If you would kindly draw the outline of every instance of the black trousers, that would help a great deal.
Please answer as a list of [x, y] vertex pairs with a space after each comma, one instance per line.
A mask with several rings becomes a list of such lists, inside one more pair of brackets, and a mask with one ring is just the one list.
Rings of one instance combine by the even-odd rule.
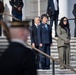
[[[41, 54], [40, 55], [40, 64], [41, 64], [40, 68], [43, 69], [50, 69], [50, 59], [45, 56]], [[43, 44], [43, 46], [41, 47], [39, 47], [39, 49], [49, 55], [50, 55], [50, 44]]]
[[75, 38], [76, 36], [76, 22], [75, 24], [74, 35]]
[[[39, 59], [40, 55], [39, 57], [39, 52], [38, 52], [34, 50], [35, 58], [36, 68], [39, 69], [39, 63], [40, 57]], [[34, 46], [38, 49], [39, 49], [39, 46]]]
[[58, 19], [58, 11], [55, 11], [55, 14], [50, 17], [50, 25], [52, 30], [53, 23], [54, 21], [55, 27], [55, 37], [57, 37], [57, 31]]

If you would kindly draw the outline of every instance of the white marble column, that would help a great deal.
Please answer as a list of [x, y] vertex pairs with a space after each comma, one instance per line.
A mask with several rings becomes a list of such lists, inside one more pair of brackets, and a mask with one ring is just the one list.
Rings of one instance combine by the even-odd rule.
[[[59, 0], [59, 7], [60, 9], [59, 13], [60, 11], [59, 18], [60, 19], [64, 16], [68, 18], [74, 18], [73, 13], [72, 15], [73, 7], [74, 3], [76, 3], [76, 0]], [[74, 34], [74, 27], [75, 25], [73, 20], [69, 20], [70, 28], [71, 35], [73, 38]]]
[[[73, 14], [72, 13], [74, 4], [76, 3], [76, 0], [68, 0], [68, 18], [74, 18]], [[74, 20], [71, 20], [69, 21], [70, 25], [71, 36], [73, 37], [74, 35], [74, 31], [75, 25]]]
[[68, 17], [68, 1], [70, 0], [59, 0], [59, 9], [60, 7], [59, 15], [59, 19], [64, 16]]
[[[2, 0], [4, 1], [4, 4], [5, 10], [3, 11], [9, 14], [11, 14], [11, 7], [8, 0]], [[4, 21], [7, 21], [11, 19], [11, 17], [7, 15], [4, 15]]]
[[[46, 13], [47, 3], [48, 0], [23, 0], [24, 4], [23, 11], [23, 20], [28, 17], [29, 18], [34, 18], [36, 16], [40, 16], [44, 13]], [[74, 3], [76, 3], [76, 0], [59, 0], [59, 6], [60, 10], [59, 13], [60, 11], [59, 15], [59, 19], [60, 19], [64, 16], [68, 17], [69, 18], [73, 18], [74, 17], [72, 13]], [[10, 15], [11, 13], [11, 7], [9, 3], [9, 0], [3, 0], [4, 2], [5, 8], [5, 12], [9, 13]], [[72, 21], [70, 21], [71, 35], [74, 36], [74, 22]], [[4, 18], [5, 21], [7, 21], [12, 18], [5, 15]]]
[[40, 16], [40, 0], [38, 0], [38, 16]]
[[[5, 7], [4, 12], [9, 13], [7, 14], [11, 14], [11, 6], [9, 5], [9, 1], [7, 0], [3, 0], [4, 6]], [[3, 15], [3, 20], [6, 22], [12, 19], [11, 17], [7, 15]], [[3, 35], [3, 27], [2, 30], [2, 37], [6, 37]], [[8, 25], [8, 24], [7, 23], [7, 25]]]
[[25, 19], [30, 17], [31, 15], [30, 11], [32, 10], [31, 7], [31, 2], [30, 4], [31, 0], [23, 0], [24, 5], [23, 8], [23, 20], [25, 20]]

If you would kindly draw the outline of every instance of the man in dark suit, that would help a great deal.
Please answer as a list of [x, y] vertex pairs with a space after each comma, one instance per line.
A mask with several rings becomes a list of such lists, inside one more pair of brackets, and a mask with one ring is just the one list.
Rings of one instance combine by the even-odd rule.
[[47, 13], [49, 15], [50, 19], [50, 25], [52, 30], [53, 22], [54, 20], [55, 28], [55, 37], [57, 37], [57, 27], [58, 21], [59, 9], [59, 0], [48, 0]]
[[11, 41], [8, 47], [5, 51], [0, 58], [0, 75], [37, 75], [35, 61], [34, 55], [31, 49], [29, 48], [28, 47], [25, 43], [27, 41], [29, 33], [28, 28], [29, 28], [28, 23], [30, 22], [27, 21], [25, 22], [11, 22], [10, 34], [11, 36]]
[[[31, 27], [31, 35], [30, 33], [31, 37], [31, 44], [32, 46], [37, 48], [38, 49], [39, 49], [38, 38], [38, 27], [40, 23], [40, 18], [39, 17], [35, 17], [34, 22], [34, 23]], [[37, 69], [39, 69], [39, 53], [36, 51], [34, 51], [34, 52], [36, 56], [35, 55], [35, 60], [37, 65]]]
[[[12, 15], [20, 20], [22, 20], [22, 11], [23, 5], [24, 5], [22, 0], [9, 0], [9, 2], [12, 7]], [[14, 17], [12, 20], [15, 21]]]
[[[49, 55], [50, 55], [50, 47], [52, 43], [52, 41], [51, 30], [50, 25], [47, 24], [48, 18], [49, 17], [45, 14], [44, 13], [41, 17], [42, 23], [39, 25], [38, 30], [38, 39], [39, 45], [39, 49]], [[41, 54], [40, 53], [40, 57], [41, 69], [50, 69], [50, 59], [47, 58]]]

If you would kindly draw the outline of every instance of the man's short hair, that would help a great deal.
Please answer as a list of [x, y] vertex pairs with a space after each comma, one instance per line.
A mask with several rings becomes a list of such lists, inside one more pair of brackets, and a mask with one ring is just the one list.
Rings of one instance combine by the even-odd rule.
[[39, 18], [41, 17], [37, 16], [34, 18], [34, 22], [36, 18], [37, 18], [41, 19]]
[[41, 19], [42, 21], [45, 16], [48, 20], [48, 18], [47, 14], [42, 14]]

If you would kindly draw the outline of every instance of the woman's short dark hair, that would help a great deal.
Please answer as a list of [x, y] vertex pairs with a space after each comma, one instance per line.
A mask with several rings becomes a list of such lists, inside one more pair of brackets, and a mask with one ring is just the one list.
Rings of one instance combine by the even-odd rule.
[[[69, 22], [67, 18], [67, 17], [63, 17], [62, 17], [59, 24], [63, 29], [65, 26], [70, 30], [69, 26]], [[67, 19], [67, 25], [63, 25], [65, 24], [63, 22], [65, 18]]]
[[47, 14], [42, 14], [41, 19], [42, 21], [45, 16], [48, 20], [48, 18]]

